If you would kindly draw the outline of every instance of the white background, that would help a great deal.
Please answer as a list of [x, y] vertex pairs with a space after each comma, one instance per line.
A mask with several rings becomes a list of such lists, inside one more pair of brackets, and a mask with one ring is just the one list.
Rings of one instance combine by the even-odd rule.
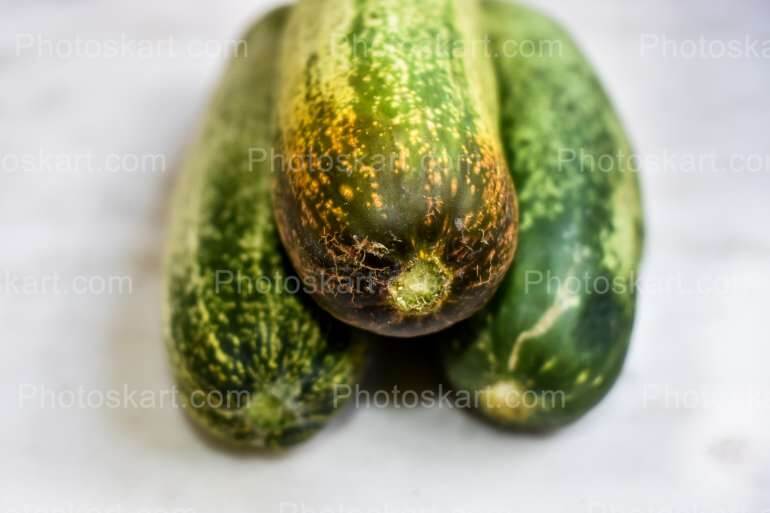
[[[537, 1], [569, 26], [595, 63], [617, 103], [643, 159], [649, 235], [638, 323], [626, 370], [610, 396], [584, 420], [550, 437], [518, 436], [493, 429], [450, 408], [351, 408], [314, 439], [283, 457], [235, 454], [206, 443], [173, 407], [100, 408], [54, 404], [69, 391], [164, 391], [171, 386], [160, 331], [160, 251], [171, 170], [225, 61], [221, 51], [204, 57], [189, 44], [233, 39], [270, 4], [259, 0], [17, 1], [0, 3], [0, 286], [0, 511], [315, 512], [372, 512], [765, 513], [770, 511], [770, 300], [770, 57], [752, 55], [751, 41], [770, 41], [770, 5], [765, 0]], [[148, 56], [136, 49], [118, 58], [46, 48], [52, 40], [169, 40], [175, 45]], [[391, 357], [368, 388], [393, 386], [407, 374], [419, 376], [424, 354], [401, 345], [382, 350]], [[693, 50], [684, 40], [742, 41], [741, 57], [720, 56], [718, 45], [694, 58], [675, 54]], [[167, 166], [147, 165], [154, 155], [162, 155]], [[76, 293], [86, 279], [92, 293]], [[741, 162], [758, 158], [749, 170]], [[145, 159], [134, 173], [135, 158]]]

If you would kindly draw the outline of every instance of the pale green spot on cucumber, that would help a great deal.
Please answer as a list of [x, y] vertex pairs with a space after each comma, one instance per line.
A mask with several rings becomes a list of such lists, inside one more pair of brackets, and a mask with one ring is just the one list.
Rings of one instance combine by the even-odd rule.
[[629, 286], [635, 285], [630, 281], [635, 279], [635, 262], [639, 259], [640, 245], [636, 222], [641, 217], [639, 195], [634, 169], [624, 169], [620, 178], [621, 184], [616, 188], [612, 197], [612, 228], [607, 232], [601, 234], [603, 258], [602, 262], [611, 273], [625, 281], [624, 285]]
[[567, 286], [568, 280], [563, 280], [557, 292], [555, 300], [551, 307], [547, 309], [536, 323], [530, 328], [520, 333], [513, 344], [513, 348], [508, 363], [508, 369], [512, 371], [516, 370], [520, 355], [525, 343], [529, 340], [535, 339], [544, 335], [549, 331], [566, 312], [580, 305], [580, 297], [572, 290]]
[[537, 401], [530, 401], [531, 392], [519, 382], [515, 380], [505, 380], [497, 382], [482, 389], [479, 394], [479, 408], [490, 417], [506, 423], [526, 421], [537, 408]]
[[551, 357], [540, 367], [539, 372], [540, 374], [545, 373], [551, 370], [555, 367], [558, 360], [558, 358], [556, 357]]

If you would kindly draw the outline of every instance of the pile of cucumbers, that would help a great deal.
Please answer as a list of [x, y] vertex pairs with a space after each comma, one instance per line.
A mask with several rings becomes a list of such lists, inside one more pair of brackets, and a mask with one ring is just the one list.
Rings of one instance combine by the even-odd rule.
[[596, 75], [568, 34], [555, 21], [526, 7], [497, 0], [302, 0], [267, 14], [244, 35], [244, 50], [232, 59], [217, 90], [194, 145], [189, 149], [174, 196], [166, 262], [165, 336], [176, 380], [187, 411], [197, 424], [218, 438], [240, 446], [279, 448], [300, 442], [319, 430], [343, 403], [339, 393], [358, 384], [373, 336], [410, 337], [416, 345], [439, 337], [446, 376], [456, 391], [471, 395], [474, 410], [492, 422], [515, 429], [547, 431], [579, 418], [601, 400], [620, 374], [631, 336], [636, 300], [635, 281], [643, 246], [643, 220], [637, 174], [625, 132]]

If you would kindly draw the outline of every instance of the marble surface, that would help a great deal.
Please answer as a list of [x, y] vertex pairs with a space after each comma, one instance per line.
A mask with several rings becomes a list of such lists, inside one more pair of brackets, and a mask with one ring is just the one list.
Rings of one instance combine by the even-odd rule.
[[[770, 280], [770, 100], [770, 55], [756, 54], [756, 43], [770, 40], [770, 5], [765, 0], [537, 1], [569, 25], [598, 67], [631, 132], [643, 160], [649, 235], [637, 329], [623, 377], [604, 403], [576, 425], [547, 438], [516, 436], [494, 430], [451, 408], [361, 408], [348, 410], [316, 438], [284, 457], [241, 456], [204, 442], [163, 394], [171, 385], [160, 335], [160, 249], [171, 170], [220, 71], [230, 40], [270, 5], [259, 0], [69, 1], [0, 1], [0, 335], [4, 349], [0, 364], [0, 511], [15, 512], [355, 512], [766, 513], [770, 512], [770, 343], [766, 326]], [[383, 362], [367, 389], [431, 386], [430, 356], [407, 345], [382, 348]], [[736, 52], [722, 56], [718, 43], [736, 40]], [[98, 404], [110, 392], [121, 404]], [[707, 48], [693, 56], [689, 41]]]

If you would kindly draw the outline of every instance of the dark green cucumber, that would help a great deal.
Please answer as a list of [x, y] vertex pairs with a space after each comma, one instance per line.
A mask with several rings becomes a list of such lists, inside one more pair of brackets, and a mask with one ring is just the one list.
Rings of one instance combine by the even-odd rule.
[[629, 142], [611, 104], [593, 70], [566, 32], [551, 20], [526, 8], [496, 1], [484, 2], [485, 25], [491, 38], [501, 104], [501, 132], [511, 172], [518, 187], [521, 213], [520, 237], [517, 258], [493, 301], [482, 311], [452, 332], [445, 353], [445, 367], [450, 382], [460, 390], [474, 394], [480, 414], [501, 425], [535, 430], [559, 427], [581, 416], [601, 400], [618, 377], [626, 355], [633, 324], [636, 298], [635, 280], [643, 243], [643, 229], [637, 173], [633, 166]]
[[406, 337], [437, 331], [472, 315], [490, 299], [510, 265], [515, 251], [517, 222], [516, 199], [497, 131], [498, 109], [491, 61], [480, 46], [480, 12], [476, 0], [302, 0], [293, 10], [284, 39], [281, 67], [281, 97], [278, 103], [280, 162], [276, 163], [274, 206], [281, 237], [298, 274], [315, 289], [314, 297], [322, 307], [344, 322], [382, 334]]
[[165, 325], [167, 345], [185, 408], [197, 424], [216, 437], [238, 445], [270, 448], [287, 446], [303, 440], [320, 428], [339, 405], [334, 387], [352, 385], [361, 368], [362, 348], [349, 328], [337, 322], [317, 308], [309, 298], [298, 295], [274, 225], [271, 206], [269, 162], [253, 158], [254, 152], [271, 148], [279, 40], [285, 28], [288, 11], [281, 8], [261, 20], [245, 35], [248, 51], [232, 61], [216, 93], [198, 139], [186, 159], [174, 198], [166, 268], [167, 275]]

